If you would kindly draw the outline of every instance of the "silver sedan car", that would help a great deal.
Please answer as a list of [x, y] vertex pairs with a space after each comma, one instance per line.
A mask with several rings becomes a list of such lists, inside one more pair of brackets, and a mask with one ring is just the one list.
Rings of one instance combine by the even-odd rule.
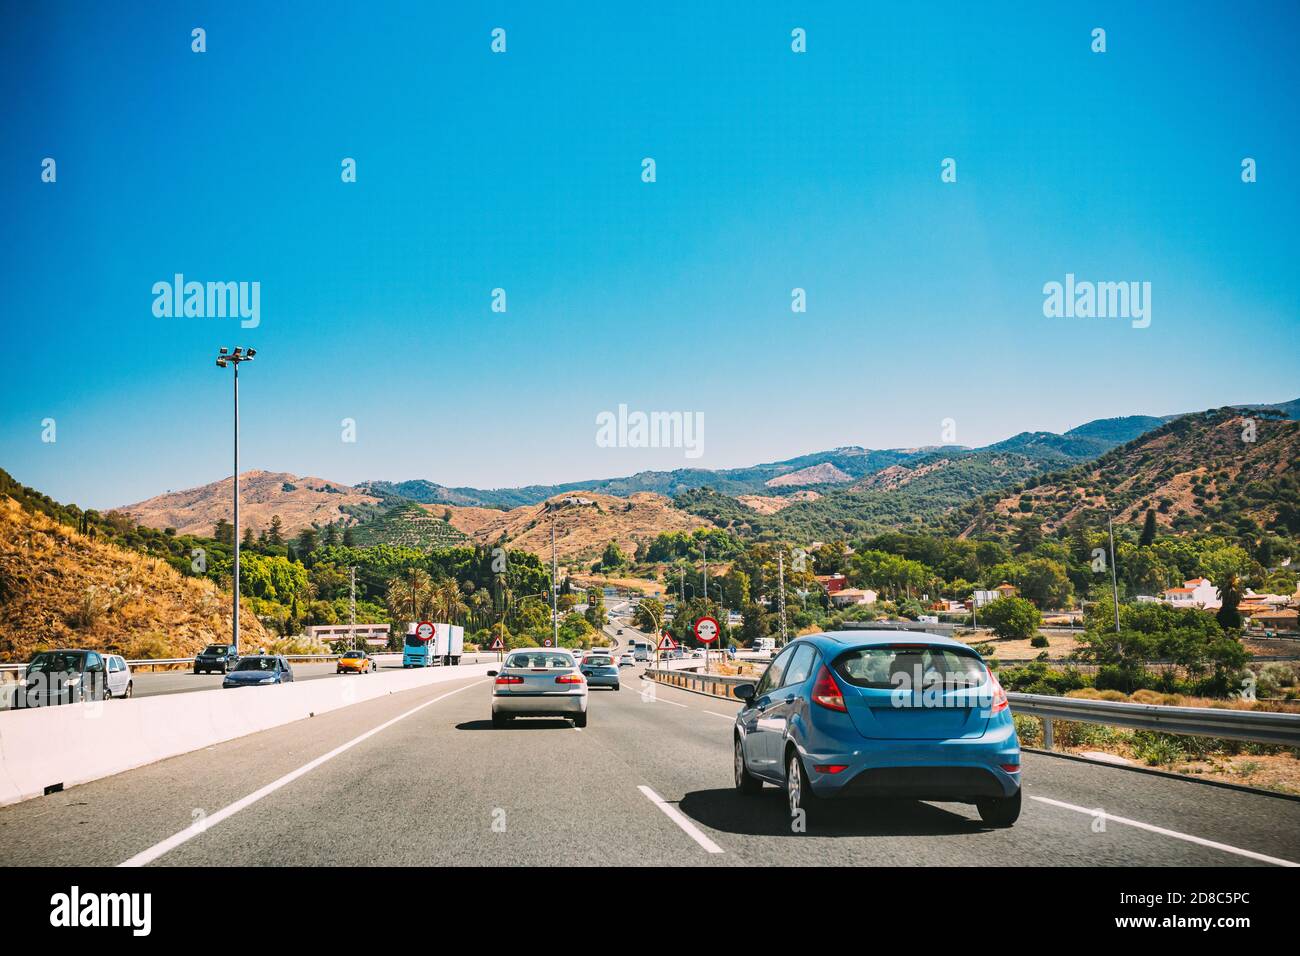
[[587, 725], [588, 684], [571, 654], [567, 649], [517, 649], [508, 654], [500, 671], [488, 671], [488, 676], [495, 677], [492, 699], [492, 719], [494, 727], [504, 727], [515, 717], [564, 717], [572, 719], [575, 726], [581, 728]]

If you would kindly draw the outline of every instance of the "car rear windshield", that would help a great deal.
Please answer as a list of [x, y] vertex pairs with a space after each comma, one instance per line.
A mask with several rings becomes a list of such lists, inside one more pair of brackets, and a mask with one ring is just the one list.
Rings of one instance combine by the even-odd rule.
[[28, 672], [56, 673], [60, 672], [79, 671], [84, 670], [86, 657], [85, 653], [69, 652], [43, 652], [36, 655], [28, 666]]
[[206, 648], [204, 653], [216, 655], [223, 655], [227, 653], [227, 646], [213, 645]]
[[547, 668], [551, 669], [562, 668], [572, 668], [574, 659], [567, 654], [562, 654], [542, 652], [531, 652], [526, 654], [520, 653], [512, 654], [504, 666], [511, 668], [532, 668], [536, 669]]
[[883, 689], [915, 689], [941, 685], [947, 687], [978, 687], [986, 680], [986, 668], [977, 656], [945, 647], [901, 644], [860, 648], [846, 653], [837, 658], [834, 665], [837, 674], [849, 683], [859, 687]]
[[588, 663], [593, 666], [603, 666], [612, 664], [612, 659], [607, 656], [593, 656], [589, 658]]
[[365, 656], [363, 652], [355, 651], [348, 651], [341, 656], [346, 659], [358, 659]]
[[265, 657], [254, 657], [250, 658], [244, 658], [240, 660], [235, 669], [238, 671], [271, 671], [275, 669], [277, 663], [275, 658]]

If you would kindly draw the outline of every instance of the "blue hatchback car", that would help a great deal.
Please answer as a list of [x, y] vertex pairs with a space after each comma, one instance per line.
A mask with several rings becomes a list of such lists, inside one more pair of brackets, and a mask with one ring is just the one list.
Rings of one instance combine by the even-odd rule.
[[974, 803], [984, 823], [1000, 828], [1014, 825], [1021, 807], [1020, 749], [1006, 695], [996, 677], [971, 647], [947, 638], [904, 631], [845, 631], [801, 637], [782, 649], [756, 684], [740, 684], [733, 691], [744, 704], [736, 718], [734, 732], [734, 785], [743, 793], [757, 793], [765, 781], [785, 788], [791, 814], [815, 815], [823, 800], [854, 797], [884, 797]]

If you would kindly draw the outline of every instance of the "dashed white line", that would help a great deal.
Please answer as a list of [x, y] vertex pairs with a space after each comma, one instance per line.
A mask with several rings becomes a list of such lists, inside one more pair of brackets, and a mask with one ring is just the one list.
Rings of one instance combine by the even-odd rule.
[[1195, 836], [1107, 813], [1099, 809], [1084, 807], [1045, 797], [1031, 796], [1031, 799], [1050, 805], [1078, 812], [1093, 817], [1133, 827], [1194, 844], [1208, 847], [1232, 854], [1285, 867], [1300, 867], [1300, 863], [1274, 857]]
[[720, 717], [729, 721], [734, 721], [735, 717], [735, 714], [729, 715], [716, 712], [709, 710], [703, 710], [704, 713]]
[[638, 789], [700, 846], [707, 852], [713, 854], [720, 854], [725, 852], [706, 835], [691, 821], [676, 808], [664, 800], [648, 786], [639, 785]]
[[444, 699], [465, 690], [479, 686], [486, 681], [477, 681], [427, 701], [368, 731], [272, 782], [243, 798], [209, 815], [170, 837], [128, 859], [118, 866], [125, 867], [142, 867], [201, 834], [211, 827], [266, 797], [302, 776], [387, 728]]

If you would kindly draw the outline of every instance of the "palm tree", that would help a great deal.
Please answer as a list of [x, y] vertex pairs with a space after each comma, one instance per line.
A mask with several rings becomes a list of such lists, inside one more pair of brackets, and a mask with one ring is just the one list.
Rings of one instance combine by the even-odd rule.
[[438, 619], [450, 623], [457, 623], [469, 609], [461, 590], [459, 582], [454, 579], [449, 578], [438, 584], [434, 590], [432, 601], [433, 612]]
[[386, 587], [385, 599], [388, 610], [394, 621], [419, 621], [433, 617], [435, 589], [432, 580], [427, 572], [418, 568], [413, 568], [390, 579]]

